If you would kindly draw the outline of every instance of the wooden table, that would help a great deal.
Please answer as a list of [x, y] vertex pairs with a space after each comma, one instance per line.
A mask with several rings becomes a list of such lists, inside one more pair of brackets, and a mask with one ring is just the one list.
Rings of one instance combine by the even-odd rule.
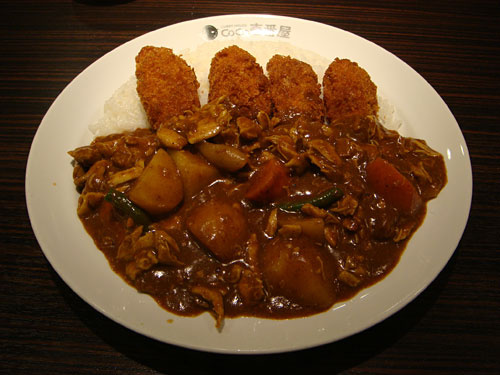
[[[0, 374], [152, 374], [259, 373], [270, 371], [281, 373], [407, 374], [500, 374], [500, 197], [499, 191], [500, 173], [500, 7], [498, 1], [397, 1], [225, 1], [185, 0], [179, 1], [139, 0], [133, 1], [26, 0], [2, 2], [1, 68], [0, 205], [0, 323]], [[441, 95], [457, 119], [468, 145], [473, 166], [474, 188], [469, 222], [455, 254], [440, 275], [420, 296], [401, 311], [373, 328], [339, 342], [295, 353], [261, 356], [228, 356], [197, 352], [160, 343], [131, 332], [100, 314], [78, 297], [59, 277], [45, 258], [32, 231], [26, 208], [24, 189], [25, 167], [32, 139], [45, 113], [58, 94], [77, 74], [108, 51], [133, 38], [155, 29], [182, 21], [208, 16], [238, 13], [266, 13], [298, 17], [321, 22], [350, 31], [374, 42], [400, 57], [420, 73]]]

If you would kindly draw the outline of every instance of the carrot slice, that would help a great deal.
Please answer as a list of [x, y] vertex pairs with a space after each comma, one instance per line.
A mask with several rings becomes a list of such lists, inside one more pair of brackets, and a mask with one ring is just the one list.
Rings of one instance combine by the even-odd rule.
[[282, 196], [286, 193], [285, 187], [289, 184], [290, 178], [288, 174], [288, 169], [276, 159], [272, 159], [257, 170], [251, 177], [249, 181], [250, 186], [245, 196], [247, 198], [259, 202], [267, 202], [272, 201]]
[[384, 198], [389, 204], [407, 214], [412, 214], [420, 207], [422, 201], [418, 193], [410, 181], [397, 170], [392, 164], [381, 158], [377, 158], [372, 162], [367, 165], [366, 171], [367, 181], [370, 186], [374, 189], [375, 193]]
[[113, 208], [112, 204], [105, 200], [103, 200], [99, 208], [99, 215], [104, 225], [108, 225], [111, 222], [112, 218], [112, 212]]

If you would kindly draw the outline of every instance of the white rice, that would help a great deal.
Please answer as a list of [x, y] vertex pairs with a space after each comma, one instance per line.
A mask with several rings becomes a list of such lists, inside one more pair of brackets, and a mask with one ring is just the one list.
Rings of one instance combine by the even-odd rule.
[[378, 93], [377, 98], [379, 106], [378, 117], [379, 121], [383, 124], [384, 127], [390, 130], [399, 130], [402, 125], [402, 121], [396, 112], [395, 108], [388, 99], [379, 94]]
[[[285, 42], [266, 42], [237, 40], [224, 42], [213, 41], [202, 44], [194, 50], [186, 50], [178, 52], [195, 71], [198, 80], [200, 84], [199, 93], [201, 105], [206, 104], [209, 86], [208, 80], [211, 58], [220, 50], [230, 45], [235, 44], [244, 49], [254, 56], [259, 64], [265, 69], [267, 63], [273, 55], [278, 54], [292, 57], [310, 64], [321, 82], [325, 71], [331, 61], [315, 53], [295, 47]], [[114, 93], [104, 104], [103, 116], [96, 122], [90, 125], [89, 129], [95, 136], [99, 136], [149, 127], [148, 121], [136, 90], [136, 79], [134, 75], [120, 87]], [[386, 128], [397, 130], [401, 126], [401, 122], [390, 102], [379, 94], [378, 99], [380, 109], [379, 118]]]
[[140, 128], [149, 128], [148, 120], [136, 90], [136, 78], [133, 76], [114, 92], [112, 96], [105, 102], [103, 110], [103, 116], [96, 122], [89, 126], [89, 130], [96, 136], [102, 136], [127, 131], [131, 131]]

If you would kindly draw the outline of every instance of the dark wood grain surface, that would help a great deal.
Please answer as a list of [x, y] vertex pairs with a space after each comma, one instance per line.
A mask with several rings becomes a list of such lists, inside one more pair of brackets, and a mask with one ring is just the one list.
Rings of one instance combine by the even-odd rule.
[[[0, 147], [0, 374], [212, 374], [238, 373], [379, 374], [500, 374], [500, 188], [500, 2], [496, 1], [332, 1], [322, 0], [300, 1], [152, 0], [120, 1], [25, 0], [21, 1], [2, 1], [1, 20], [0, 100], [1, 116]], [[108, 51], [133, 38], [158, 28], [182, 21], [209, 16], [236, 13], [267, 13], [305, 18], [342, 28], [375, 42], [400, 57], [420, 73], [441, 95], [457, 119], [468, 145], [472, 163], [474, 182], [472, 206], [467, 227], [454, 256], [430, 287], [399, 313], [366, 331], [336, 343], [294, 353], [260, 356], [229, 356], [197, 352], [160, 343], [131, 332], [95, 311], [67, 287], [45, 258], [32, 231], [26, 208], [24, 189], [25, 168], [31, 143], [40, 122], [54, 99], [77, 74]]]

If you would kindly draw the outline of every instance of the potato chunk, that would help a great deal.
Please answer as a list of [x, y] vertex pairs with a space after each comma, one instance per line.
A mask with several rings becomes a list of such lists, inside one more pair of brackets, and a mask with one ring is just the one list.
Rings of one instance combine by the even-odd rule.
[[219, 171], [200, 156], [192, 153], [186, 150], [170, 150], [169, 153], [176, 165], [180, 173], [183, 182], [185, 198], [187, 199], [198, 193], [202, 189], [211, 183], [219, 177]]
[[159, 149], [137, 180], [136, 184], [132, 188], [129, 193], [130, 200], [149, 213], [153, 215], [161, 215], [167, 213], [178, 205], [183, 200], [183, 184], [179, 173], [174, 162], [167, 152], [162, 149]]
[[308, 237], [303, 236], [295, 239], [285, 239], [277, 237], [265, 246], [260, 258], [260, 264], [264, 277], [264, 281], [273, 296], [284, 296], [292, 302], [305, 307], [311, 307], [325, 309], [331, 306], [335, 301], [335, 293], [333, 281], [327, 279], [325, 275], [331, 275], [332, 271], [327, 260], [322, 248], [312, 243]]
[[212, 201], [196, 208], [189, 217], [187, 221], [187, 225], [192, 234], [205, 246], [212, 252], [215, 257], [221, 261], [225, 262], [236, 259], [240, 256], [241, 249], [243, 249], [248, 236], [247, 222], [240, 205], [236, 203], [232, 205], [228, 203], [216, 201]]

